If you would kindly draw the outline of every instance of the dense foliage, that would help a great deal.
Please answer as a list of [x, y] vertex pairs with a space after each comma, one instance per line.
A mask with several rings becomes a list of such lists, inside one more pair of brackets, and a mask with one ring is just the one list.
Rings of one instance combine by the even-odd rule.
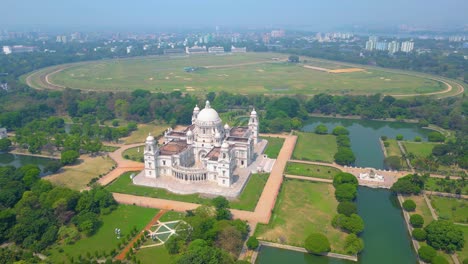
[[328, 238], [324, 235], [320, 233], [311, 233], [306, 239], [304, 245], [306, 250], [314, 254], [320, 254], [328, 252], [331, 250], [330, 244]]
[[363, 240], [356, 235], [354, 234], [350, 234], [346, 237], [345, 244], [345, 249], [346, 253], [354, 255], [360, 253], [364, 248], [364, 244]]
[[423, 190], [424, 186], [424, 181], [423, 177], [416, 174], [410, 174], [398, 179], [392, 186], [391, 189], [394, 192], [404, 194], [418, 194]]
[[450, 253], [456, 250], [461, 250], [465, 243], [463, 234], [462, 230], [452, 222], [444, 220], [438, 220], [432, 222], [424, 228], [427, 233], [427, 244], [437, 249], [441, 249], [446, 251]]
[[356, 203], [349, 201], [343, 201], [338, 204], [337, 211], [339, 214], [343, 214], [347, 216], [351, 216], [353, 214], [357, 214], [357, 207]]
[[422, 216], [419, 214], [412, 214], [410, 217], [410, 224], [415, 228], [422, 228], [424, 224], [424, 220]]
[[437, 254], [436, 250], [430, 246], [421, 246], [418, 251], [419, 257], [424, 261], [428, 263], [431, 263], [431, 261]]
[[418, 241], [425, 241], [427, 236], [427, 234], [425, 230], [420, 228], [414, 228], [412, 232], [412, 237]]
[[339, 214], [334, 217], [332, 221], [332, 225], [333, 227], [342, 229], [346, 231], [347, 232], [357, 234], [361, 233], [364, 229], [364, 223], [362, 219], [359, 215], [355, 214], [350, 215], [352, 216], [348, 216], [342, 214]]

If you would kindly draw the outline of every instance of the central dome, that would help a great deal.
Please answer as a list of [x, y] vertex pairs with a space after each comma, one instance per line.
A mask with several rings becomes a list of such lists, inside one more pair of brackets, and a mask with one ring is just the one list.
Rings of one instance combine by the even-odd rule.
[[216, 122], [220, 121], [220, 118], [216, 110], [215, 110], [211, 108], [204, 108], [204, 109], [200, 111], [197, 117], [197, 121], [208, 122]]

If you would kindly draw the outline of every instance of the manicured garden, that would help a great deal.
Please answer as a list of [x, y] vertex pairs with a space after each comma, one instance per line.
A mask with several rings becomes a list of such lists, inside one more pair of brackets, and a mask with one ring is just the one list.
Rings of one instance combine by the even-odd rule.
[[266, 225], [262, 224], [257, 225], [255, 235], [257, 238], [278, 243], [299, 246], [303, 247], [305, 239], [309, 234], [318, 232], [324, 234], [330, 242], [332, 252], [344, 253], [344, 248], [345, 238], [347, 234], [332, 227], [331, 220], [335, 214], [338, 203], [334, 195], [334, 188], [332, 184], [304, 181], [292, 179], [286, 179], [284, 181], [269, 224]]
[[268, 141], [268, 143], [266, 148], [264, 152], [269, 158], [276, 159], [282, 147], [284, 142], [284, 138], [266, 137], [262, 137], [262, 139], [264, 139]]
[[[85, 237], [72, 244], [63, 244], [56, 246], [50, 250], [51, 255], [48, 257], [52, 263], [60, 263], [69, 261], [69, 257], [73, 257], [77, 262], [79, 256], [85, 257], [88, 255], [95, 256], [96, 252], [101, 255], [109, 256], [112, 250], [117, 250], [118, 246], [122, 241], [124, 237], [128, 235], [133, 228], [140, 230], [157, 214], [158, 210], [154, 209], [140, 207], [129, 205], [119, 205], [116, 210], [113, 211], [109, 214], [102, 217], [102, 225], [95, 234], [89, 237]], [[121, 229], [121, 238], [117, 239], [115, 232], [115, 228]]]
[[440, 219], [449, 220], [454, 222], [463, 223], [468, 223], [468, 201], [461, 199], [452, 198], [435, 196], [434, 195], [430, 197], [432, 205], [436, 211]]
[[284, 173], [287, 174], [303, 176], [319, 178], [328, 179], [333, 179], [334, 175], [338, 174], [336, 173], [342, 172], [338, 169], [333, 167], [311, 164], [300, 163], [294, 162], [288, 162]]
[[[192, 203], [205, 204], [209, 202], [209, 199], [201, 197], [199, 194], [182, 195], [173, 193], [164, 189], [134, 185], [130, 178], [131, 172], [127, 172], [122, 175], [112, 183], [106, 187], [109, 191], [113, 192], [158, 198]], [[268, 178], [268, 174], [252, 174], [242, 193], [238, 198], [230, 203], [230, 207], [234, 209], [253, 211], [262, 192]]]
[[298, 138], [293, 154], [293, 159], [301, 160], [316, 161], [331, 163], [334, 161], [334, 156], [337, 151], [337, 146], [336, 137], [333, 135], [321, 135], [313, 133], [301, 132], [296, 132]]

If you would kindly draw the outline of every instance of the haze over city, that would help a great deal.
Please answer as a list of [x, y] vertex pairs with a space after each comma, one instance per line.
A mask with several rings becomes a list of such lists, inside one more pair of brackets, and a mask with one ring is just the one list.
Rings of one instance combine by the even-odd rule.
[[241, 26], [258, 27], [283, 25], [292, 28], [302, 26], [312, 30], [328, 30], [339, 27], [363, 26], [382, 27], [398, 26], [403, 24], [415, 27], [462, 27], [468, 23], [466, 12], [468, 8], [468, 1], [458, 0], [439, 1], [435, 0], [405, 0], [383, 1], [364, 0], [346, 1], [341, 0], [319, 1], [298, 0], [290, 1], [269, 1], [265, 0], [253, 1], [244, 0], [232, 1], [219, 1], [209, 0], [193, 1], [189, 0], [175, 1], [155, 1], [145, 0], [132, 2], [117, 0], [94, 1], [90, 0], [74, 1], [50, 0], [45, 2], [28, 0], [4, 0], [2, 4], [2, 9], [7, 11], [0, 16], [0, 26], [27, 29], [35, 27], [42, 29], [73, 29], [77, 30], [94, 29], [104, 30], [109, 29], [132, 30], [143, 30], [147, 29], [189, 27], [214, 26]]

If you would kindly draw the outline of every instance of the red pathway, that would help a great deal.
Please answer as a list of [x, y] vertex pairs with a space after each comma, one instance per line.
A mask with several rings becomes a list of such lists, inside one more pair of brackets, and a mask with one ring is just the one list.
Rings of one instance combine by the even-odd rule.
[[164, 210], [162, 210], [156, 214], [153, 218], [143, 229], [140, 233], [135, 236], [115, 258], [118, 260], [124, 260], [127, 253], [128, 252], [133, 248], [133, 244], [142, 236], [144, 235], [145, 230], [149, 230], [153, 225], [155, 225], [162, 215], [163, 215], [168, 211]]

